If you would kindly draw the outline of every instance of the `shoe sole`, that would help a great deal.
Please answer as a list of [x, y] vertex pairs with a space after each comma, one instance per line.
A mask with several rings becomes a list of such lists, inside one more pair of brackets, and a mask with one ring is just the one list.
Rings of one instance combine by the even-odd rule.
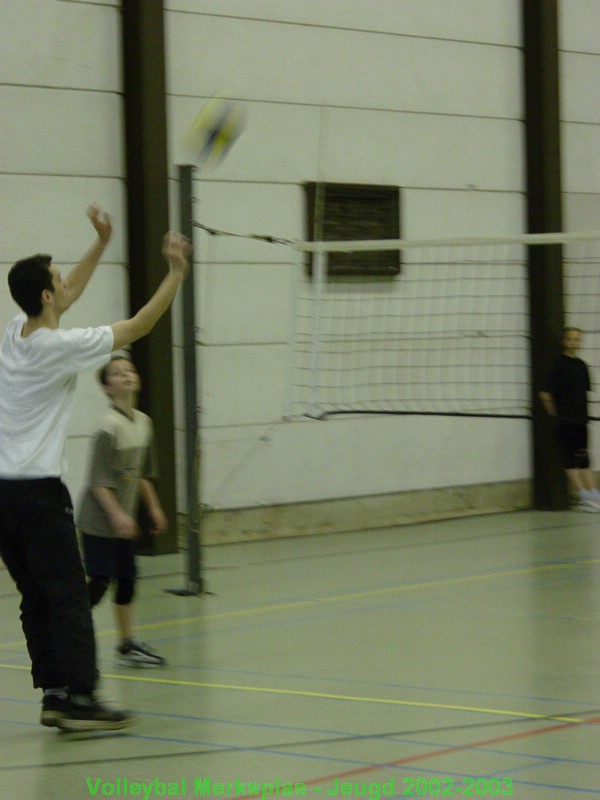
[[41, 725], [48, 727], [59, 727], [59, 722], [62, 718], [62, 715], [58, 712], [42, 712], [40, 719]]
[[126, 718], [122, 720], [93, 720], [75, 719], [64, 717], [57, 721], [56, 726], [61, 730], [67, 732], [107, 731], [112, 731], [121, 730], [131, 725], [135, 721], [131, 718]]
[[115, 661], [115, 665], [121, 667], [146, 668], [159, 668], [166, 665], [163, 663], [154, 663], [141, 661], [125, 660], [126, 659], [121, 660], [118, 659]]

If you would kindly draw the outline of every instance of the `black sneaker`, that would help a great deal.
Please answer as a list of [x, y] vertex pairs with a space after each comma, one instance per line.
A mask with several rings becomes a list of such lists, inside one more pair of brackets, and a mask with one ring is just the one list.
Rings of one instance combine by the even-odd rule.
[[116, 648], [116, 663], [118, 666], [145, 667], [159, 667], [166, 665], [166, 660], [161, 656], [152, 651], [148, 645], [135, 639], [129, 639], [120, 646]]
[[65, 703], [60, 715], [56, 719], [55, 726], [64, 731], [74, 732], [93, 731], [108, 731], [119, 730], [126, 727], [132, 723], [132, 717], [125, 712], [113, 710], [105, 706], [93, 698], [89, 698], [89, 702], [76, 702], [70, 697]]
[[58, 727], [59, 720], [64, 716], [68, 709], [69, 705], [69, 700], [66, 695], [62, 696], [53, 694], [48, 695], [44, 695], [42, 702], [42, 709], [40, 719], [41, 724], [48, 727]]

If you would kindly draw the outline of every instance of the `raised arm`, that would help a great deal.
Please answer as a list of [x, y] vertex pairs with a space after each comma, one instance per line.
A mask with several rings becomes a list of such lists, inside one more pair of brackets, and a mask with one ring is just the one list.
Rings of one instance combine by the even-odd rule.
[[68, 308], [80, 297], [87, 285], [112, 235], [112, 225], [109, 215], [101, 209], [98, 205], [94, 204], [88, 208], [87, 215], [97, 234], [97, 238], [81, 259], [79, 263], [74, 266], [65, 278], [65, 285], [67, 290], [68, 302]]
[[179, 233], [171, 232], [164, 237], [162, 251], [168, 265], [167, 273], [154, 295], [150, 299], [132, 318], [111, 324], [114, 337], [113, 350], [118, 350], [148, 334], [170, 306], [189, 269], [188, 256], [192, 249], [189, 240]]

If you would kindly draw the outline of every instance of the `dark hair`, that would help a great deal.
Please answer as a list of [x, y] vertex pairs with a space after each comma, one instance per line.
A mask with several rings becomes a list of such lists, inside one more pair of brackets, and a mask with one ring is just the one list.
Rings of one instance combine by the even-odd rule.
[[103, 385], [107, 385], [107, 373], [108, 369], [112, 363], [116, 361], [123, 360], [127, 361], [133, 365], [133, 360], [128, 354], [120, 352], [121, 353], [113, 353], [110, 358], [108, 362], [98, 371], [97, 376], [99, 382]]
[[15, 263], [9, 272], [8, 281], [11, 295], [13, 299], [29, 317], [38, 317], [42, 312], [43, 308], [41, 295], [44, 290], [54, 291], [52, 276], [49, 269], [52, 261], [52, 256], [45, 254], [36, 254], [36, 255], [23, 259]]

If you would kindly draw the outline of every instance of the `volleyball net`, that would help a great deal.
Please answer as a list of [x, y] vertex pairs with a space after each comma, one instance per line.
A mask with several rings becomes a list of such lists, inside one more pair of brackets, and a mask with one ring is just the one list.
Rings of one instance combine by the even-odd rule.
[[[600, 289], [600, 232], [425, 240], [303, 241], [279, 236], [279, 232], [249, 233], [212, 227], [194, 203], [191, 175], [181, 194], [181, 207], [189, 216], [182, 229], [194, 240], [197, 293], [190, 279], [184, 286], [189, 314], [183, 317], [183, 350], [191, 364], [198, 354], [199, 384], [192, 369], [184, 369], [186, 421], [183, 439], [187, 453], [186, 480], [190, 495], [185, 504], [189, 508], [227, 507], [227, 487], [257, 467], [279, 422], [298, 419], [326, 419], [342, 415], [426, 415], [529, 419], [533, 414], [530, 301], [532, 247], [560, 247], [565, 323], [584, 330], [583, 355], [593, 375], [600, 375], [600, 330], [596, 310]], [[205, 442], [223, 441], [227, 457], [212, 476], [206, 507], [198, 501], [198, 445], [206, 430]], [[400, 254], [398, 271], [374, 275], [361, 268], [360, 254], [380, 251]], [[330, 253], [353, 253], [352, 274], [339, 274], [339, 258], [330, 260]], [[600, 419], [600, 394], [590, 396], [591, 417]], [[187, 581], [197, 587], [197, 573]], [[190, 564], [198, 562], [190, 547]], [[212, 203], [211, 214], [222, 210]]]
[[[600, 362], [600, 341], [596, 313], [600, 281], [600, 233], [531, 235], [507, 239], [464, 239], [429, 241], [306, 243], [298, 246], [313, 254], [313, 270], [300, 283], [297, 300], [292, 411], [320, 418], [343, 413], [418, 414], [512, 417], [531, 416], [529, 303], [528, 298], [528, 247], [562, 245], [567, 323], [583, 328], [586, 359], [591, 366]], [[391, 249], [401, 250], [402, 271], [392, 279], [363, 276], [330, 276], [327, 270], [328, 253], [346, 250]], [[598, 412], [598, 400], [591, 402]]]
[[[532, 395], [530, 363], [529, 248], [554, 246], [562, 248], [563, 288], [566, 324], [581, 328], [585, 334], [583, 356], [594, 372], [600, 372], [600, 329], [596, 309], [600, 292], [600, 232], [568, 234], [532, 234], [519, 237], [321, 242], [304, 242], [250, 233], [247, 237], [293, 250], [295, 283], [287, 408], [285, 417], [307, 416], [321, 419], [340, 414], [396, 414], [478, 416], [530, 418]], [[399, 250], [401, 267], [395, 275], [369, 275], [367, 266], [362, 274], [355, 254]], [[329, 269], [331, 253], [353, 253], [353, 274], [347, 275]], [[600, 398], [590, 397], [592, 417], [600, 417]], [[239, 235], [195, 225], [216, 236]]]

